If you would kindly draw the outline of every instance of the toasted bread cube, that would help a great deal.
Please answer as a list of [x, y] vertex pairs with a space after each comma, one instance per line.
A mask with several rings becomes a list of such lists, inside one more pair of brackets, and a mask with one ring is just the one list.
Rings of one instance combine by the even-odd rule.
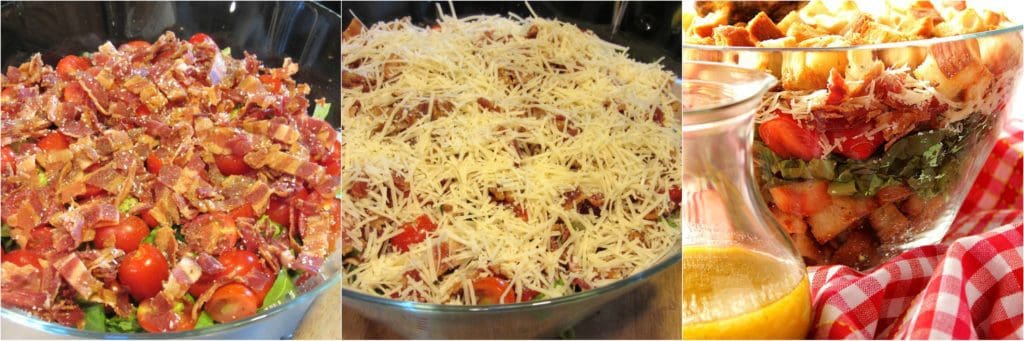
[[786, 31], [786, 35], [794, 38], [797, 42], [801, 42], [813, 38], [828, 35], [828, 32], [822, 31], [802, 22], [792, 22]]
[[810, 225], [812, 234], [819, 243], [826, 243], [841, 233], [852, 227], [858, 223], [866, 216], [878, 207], [877, 201], [871, 197], [836, 196], [832, 198], [832, 204], [815, 214], [809, 217], [808, 222]]
[[804, 258], [808, 265], [818, 265], [827, 263], [831, 255], [831, 249], [825, 246], [819, 245], [809, 234], [803, 233], [801, 234], [791, 234], [790, 236], [796, 249]]
[[881, 75], [885, 68], [882, 62], [874, 58], [873, 51], [867, 50], [852, 50], [847, 52], [848, 65], [846, 69], [844, 78], [849, 88], [850, 93], [854, 96], [859, 96], [867, 93], [867, 85], [871, 84], [872, 80]]
[[911, 194], [900, 206], [901, 211], [908, 217], [914, 220], [923, 219], [934, 216], [934, 214], [939, 213], [943, 202], [943, 197], [941, 196], [925, 199], [916, 194]]
[[807, 226], [802, 216], [786, 212], [774, 207], [773, 206], [770, 210], [772, 214], [786, 233], [793, 234], [806, 234], [807, 230]]
[[[781, 71], [783, 87], [787, 90], [816, 90], [825, 88], [831, 70], [845, 71], [848, 63], [846, 53], [842, 52], [783, 52], [783, 59]], [[799, 43], [797, 47], [823, 47], [846, 46], [850, 45], [842, 37], [832, 35], [812, 38]]]
[[982, 63], [977, 40], [966, 40], [934, 44], [930, 49], [930, 54], [920, 66], [914, 70], [914, 75], [918, 78], [931, 82], [938, 92], [949, 99], [968, 101], [980, 99], [988, 88], [993, 78], [987, 67]]
[[884, 205], [870, 214], [868, 218], [871, 226], [876, 232], [879, 238], [882, 242], [890, 244], [899, 242], [909, 229], [911, 223], [894, 204], [890, 203]]
[[713, 35], [716, 45], [725, 46], [755, 46], [755, 41], [748, 31], [742, 28], [735, 26], [721, 26], [713, 29]]
[[861, 268], [870, 265], [877, 256], [877, 251], [870, 234], [862, 229], [859, 229], [851, 232], [845, 242], [833, 253], [832, 260], [835, 263], [841, 264], [856, 268]]
[[800, 16], [798, 11], [791, 11], [781, 20], [776, 24], [778, 29], [783, 32], [788, 32], [790, 26], [794, 23], [800, 23], [804, 24]]
[[[770, 73], [777, 78], [781, 78], [782, 54], [777, 52], [743, 51], [737, 53], [738, 57], [737, 61], [738, 65], [745, 67], [764, 71]], [[757, 47], [775, 48], [796, 47], [796, 41], [791, 37], [778, 38], [780, 39], [765, 40], [757, 43]]]
[[765, 40], [778, 39], [786, 36], [764, 12], [759, 12], [753, 19], [748, 22], [747, 29], [753, 37], [760, 41]]
[[978, 41], [981, 58], [983, 62], [990, 72], [994, 74], [999, 74], [1016, 68], [1020, 66], [1022, 57], [1022, 43], [1021, 36], [1017, 34], [1004, 34], [996, 36], [979, 38]]
[[727, 19], [728, 14], [723, 11], [709, 12], [705, 17], [697, 17], [693, 19], [690, 30], [691, 34], [702, 38], [707, 37], [711, 37], [715, 28], [719, 26], [728, 24]]
[[928, 51], [925, 47], [905, 46], [907, 47], [890, 48], [879, 50], [877, 54], [887, 68], [897, 68], [905, 66], [913, 69], [917, 67], [925, 60], [928, 55]]

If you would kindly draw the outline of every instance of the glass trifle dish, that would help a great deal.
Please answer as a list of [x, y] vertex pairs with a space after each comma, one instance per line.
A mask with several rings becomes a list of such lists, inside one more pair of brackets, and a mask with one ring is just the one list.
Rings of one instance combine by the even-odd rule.
[[809, 265], [842, 264], [861, 269], [870, 268], [905, 249], [939, 242], [948, 229], [1010, 111], [1009, 103], [1021, 68], [1022, 27], [1000, 12], [967, 6], [964, 2], [943, 5], [925, 1], [815, 1], [803, 2], [702, 2], [683, 4], [684, 59], [729, 63], [770, 73], [781, 81], [766, 93], [756, 116], [753, 154], [758, 190]]

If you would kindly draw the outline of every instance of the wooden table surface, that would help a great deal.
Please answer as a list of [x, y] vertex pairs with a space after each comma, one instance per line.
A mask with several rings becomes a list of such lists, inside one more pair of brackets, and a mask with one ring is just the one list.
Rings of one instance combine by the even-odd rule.
[[[646, 283], [605, 306], [573, 328], [577, 339], [681, 339], [681, 265], [677, 264], [652, 278]], [[369, 321], [353, 311], [340, 312], [336, 307], [340, 307], [340, 290], [335, 290], [336, 299], [327, 307], [333, 308], [331, 312], [311, 311], [304, 322], [303, 327], [311, 325], [334, 326], [340, 313], [342, 324], [340, 335], [344, 339], [396, 339], [400, 338], [385, 326]], [[333, 334], [307, 334], [301, 326], [295, 337], [336, 338]], [[318, 303], [324, 303], [328, 298], [326, 294]]]
[[331, 339], [338, 340], [342, 339], [341, 325], [339, 322], [341, 319], [341, 285], [339, 283], [325, 291], [313, 304], [298, 328], [293, 335], [293, 339]]

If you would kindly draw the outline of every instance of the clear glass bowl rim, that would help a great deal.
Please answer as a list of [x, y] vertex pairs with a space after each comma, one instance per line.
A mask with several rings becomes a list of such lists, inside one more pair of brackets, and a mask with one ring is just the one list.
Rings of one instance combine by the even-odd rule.
[[531, 308], [552, 307], [582, 301], [641, 282], [645, 279], [656, 274], [681, 261], [681, 254], [682, 248], [681, 239], [665, 253], [666, 258], [643, 270], [628, 277], [600, 287], [565, 296], [541, 300], [508, 304], [482, 305], [449, 305], [397, 300], [368, 294], [342, 287], [342, 304], [347, 299], [351, 299], [413, 312], [438, 313], [501, 313], [530, 310]]
[[[251, 317], [230, 323], [218, 324], [202, 329], [181, 332], [159, 333], [122, 333], [98, 332], [73, 328], [39, 319], [22, 310], [0, 307], [1, 318], [9, 319], [13, 322], [38, 330], [53, 334], [93, 339], [113, 338], [118, 339], [180, 339], [201, 337], [206, 335], [220, 333], [249, 325], [278, 314], [289, 310], [299, 301], [307, 299], [313, 299], [329, 288], [340, 282], [342, 271], [338, 271], [328, 277], [316, 287], [272, 308], [262, 311]], [[307, 2], [319, 11], [335, 15], [341, 21], [341, 15], [317, 2]], [[1, 8], [5, 8], [14, 3], [4, 3]]]
[[988, 31], [944, 37], [897, 42], [833, 47], [799, 47], [779, 48], [740, 46], [699, 45], [683, 43], [682, 46], [684, 51], [690, 49], [708, 51], [742, 51], [765, 52], [839, 52], [855, 50], [875, 50], [912, 47], [926, 47], [937, 44], [967, 40], [995, 36], [1011, 32], [1018, 32], [1024, 30], [1024, 24], [1017, 24], [1010, 26]]

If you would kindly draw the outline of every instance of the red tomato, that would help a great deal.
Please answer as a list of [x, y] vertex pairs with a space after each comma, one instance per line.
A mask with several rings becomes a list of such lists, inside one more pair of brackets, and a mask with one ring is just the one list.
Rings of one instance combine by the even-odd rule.
[[151, 215], [150, 210], [151, 209], [147, 209], [144, 211], [142, 211], [140, 215], [145, 223], [150, 227], [156, 228], [155, 227], [159, 226], [159, 222]]
[[125, 51], [128, 50], [134, 50], [148, 48], [152, 45], [146, 41], [138, 40], [133, 40], [135, 41], [130, 41], [119, 46], [119, 50]]
[[32, 266], [38, 269], [41, 269], [40, 257], [34, 252], [22, 249], [12, 251], [3, 255], [3, 261], [12, 263], [20, 267], [27, 266]]
[[69, 55], [62, 58], [57, 65], [57, 72], [63, 79], [69, 79], [78, 71], [85, 70], [91, 67], [91, 62], [86, 58], [74, 55]]
[[280, 92], [282, 84], [282, 80], [272, 77], [274, 76], [267, 74], [259, 75], [259, 79], [263, 85], [267, 88], [268, 91], [275, 93]]
[[682, 196], [682, 192], [680, 187], [676, 185], [673, 185], [669, 190], [669, 196], [671, 201], [677, 204], [681, 203]]
[[135, 251], [150, 232], [149, 228], [143, 220], [134, 216], [122, 217], [120, 222], [116, 225], [97, 228], [93, 244], [97, 248], [103, 248], [113, 246], [126, 252], [130, 252]]
[[86, 184], [86, 191], [82, 194], [79, 196], [83, 199], [87, 199], [100, 195], [105, 192], [105, 190], [99, 187], [90, 184]]
[[225, 155], [214, 155], [215, 162], [220, 172], [226, 175], [242, 175], [248, 173], [253, 170], [244, 161], [242, 157], [237, 156], [230, 154]]
[[540, 293], [536, 291], [528, 289], [524, 289], [520, 303], [521, 302], [526, 302], [531, 301], [539, 295]]
[[269, 219], [275, 222], [284, 226], [289, 226], [290, 206], [282, 199], [273, 199], [269, 202], [267, 214], [269, 217]]
[[147, 116], [153, 114], [145, 104], [141, 104], [136, 107], [135, 114], [138, 116]]
[[834, 141], [838, 139], [843, 139], [839, 144], [836, 149], [838, 153], [849, 158], [857, 160], [864, 160], [868, 158], [885, 142], [881, 130], [873, 135], [866, 135], [872, 127], [866, 124], [859, 126], [848, 128], [828, 131], [826, 135], [830, 141]]
[[37, 142], [37, 146], [42, 149], [46, 151], [55, 151], [60, 150], [67, 149], [69, 145], [69, 141], [67, 137], [63, 134], [57, 131], [55, 131], [41, 138]]
[[243, 217], [248, 218], [255, 218], [255, 213], [251, 205], [246, 204], [233, 210], [229, 214], [232, 220], [236, 220]]
[[0, 161], [0, 165], [5, 169], [10, 168], [14, 168], [16, 165], [16, 157], [12, 148], [5, 145], [2, 149], [2, 161]]
[[406, 223], [401, 226], [402, 232], [390, 239], [392, 245], [403, 252], [407, 252], [411, 245], [421, 242], [426, 239], [426, 232], [435, 231], [437, 226], [432, 222], [428, 216], [424, 214], [416, 218], [415, 225], [411, 223]]
[[91, 105], [90, 99], [85, 91], [79, 84], [75, 82], [71, 82], [66, 85], [63, 90], [63, 97], [65, 102], [73, 104], [84, 105]]
[[152, 333], [157, 333], [192, 330], [195, 326], [196, 320], [192, 318], [193, 303], [184, 300], [177, 302], [171, 304], [170, 312], [160, 311], [152, 297], [139, 304], [137, 311], [137, 319], [141, 327], [145, 330]]
[[211, 317], [215, 321], [221, 323], [225, 323], [234, 321], [254, 315], [259, 308], [261, 302], [258, 302], [254, 293], [243, 285], [236, 283], [232, 283], [221, 287], [216, 290], [209, 301], [205, 304], [204, 309]]
[[474, 280], [473, 285], [476, 295], [478, 304], [482, 305], [493, 304], [502, 304], [515, 303], [515, 292], [512, 290], [508, 290], [508, 293], [503, 296], [502, 295], [509, 287], [507, 281], [494, 277], [487, 277]]
[[769, 192], [775, 205], [781, 210], [786, 212], [803, 216], [809, 216], [816, 213], [830, 205], [832, 201], [828, 191], [828, 182], [820, 180], [811, 180], [802, 182], [790, 183], [770, 188]]
[[213, 43], [214, 43], [213, 39], [207, 35], [203, 33], [195, 33], [189, 40], [190, 43], [195, 44], [201, 44], [208, 41], [208, 42]]
[[767, 147], [782, 158], [799, 158], [807, 161], [818, 157], [822, 154], [822, 150], [818, 143], [819, 141], [819, 134], [815, 131], [802, 127], [789, 115], [780, 113], [777, 117], [760, 125], [757, 130], [760, 137]]
[[146, 167], [149, 172], [155, 175], [159, 174], [161, 168], [163, 163], [161, 159], [154, 153], [150, 153], [146, 160]]
[[[258, 255], [251, 251], [239, 250], [232, 250], [223, 252], [219, 255], [218, 260], [224, 267], [224, 271], [212, 276], [205, 274], [194, 284], [189, 288], [189, 292], [194, 296], [198, 297], [208, 290], [213, 281], [220, 278], [229, 277], [243, 277], [251, 271], [261, 271], [268, 274], [269, 278], [273, 278], [262, 264]], [[274, 281], [270, 280], [261, 288], [250, 288], [259, 300], [261, 301], [272, 285]]]
[[138, 249], [126, 256], [123, 260], [118, 270], [118, 280], [138, 303], [158, 294], [162, 288], [162, 282], [168, 278], [169, 270], [167, 261], [160, 251], [150, 244], [141, 244]]

